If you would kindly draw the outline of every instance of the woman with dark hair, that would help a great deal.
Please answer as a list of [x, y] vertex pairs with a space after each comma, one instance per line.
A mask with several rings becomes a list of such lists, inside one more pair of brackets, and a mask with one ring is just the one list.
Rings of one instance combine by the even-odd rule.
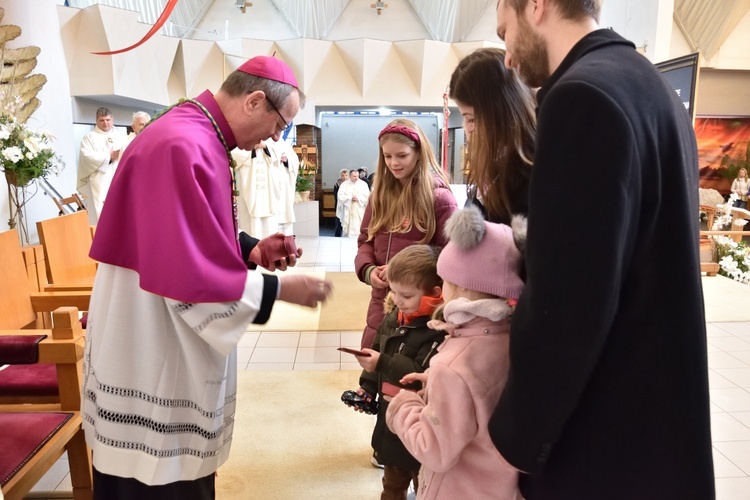
[[464, 120], [464, 129], [468, 146], [466, 158], [468, 169], [468, 203], [473, 203], [480, 207], [487, 221], [509, 224], [512, 214], [528, 212], [528, 190], [530, 171], [534, 156], [535, 114], [534, 96], [532, 90], [522, 82], [514, 70], [507, 69], [504, 64], [505, 51], [497, 48], [480, 48], [461, 60], [451, 76], [449, 96], [454, 100]]

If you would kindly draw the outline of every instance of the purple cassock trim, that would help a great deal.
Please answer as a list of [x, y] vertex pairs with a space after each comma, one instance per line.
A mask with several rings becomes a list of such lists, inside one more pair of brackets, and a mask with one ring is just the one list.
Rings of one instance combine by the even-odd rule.
[[[139, 274], [142, 289], [159, 295], [186, 302], [225, 302], [240, 299], [248, 270], [241, 257], [232, 209], [232, 176], [226, 150], [207, 116], [195, 104], [185, 103], [172, 109], [145, 128], [125, 151], [107, 196], [90, 254], [97, 261], [134, 270]], [[211, 113], [223, 134], [230, 149], [237, 145], [229, 126], [212, 94], [206, 91], [197, 98]]]

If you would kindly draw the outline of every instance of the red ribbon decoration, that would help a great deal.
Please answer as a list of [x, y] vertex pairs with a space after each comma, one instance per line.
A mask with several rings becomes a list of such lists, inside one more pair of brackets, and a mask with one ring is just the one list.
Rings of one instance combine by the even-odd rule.
[[168, 1], [163, 11], [153, 26], [140, 41], [128, 47], [114, 51], [102, 52], [91, 52], [95, 55], [112, 55], [126, 52], [138, 47], [145, 42], [159, 30], [166, 22], [177, 4], [178, 0], [168, 0]]

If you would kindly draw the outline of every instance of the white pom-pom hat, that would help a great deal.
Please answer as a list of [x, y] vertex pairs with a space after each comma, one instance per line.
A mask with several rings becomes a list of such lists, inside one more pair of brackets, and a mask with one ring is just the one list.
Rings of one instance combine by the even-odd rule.
[[438, 257], [437, 271], [442, 279], [464, 288], [489, 294], [498, 297], [516, 299], [521, 295], [524, 284], [519, 274], [523, 258], [517, 244], [525, 240], [525, 218], [515, 216], [512, 222], [516, 232], [508, 225], [491, 223], [484, 220], [480, 211], [475, 207], [468, 207], [455, 212], [447, 222], [444, 231], [449, 241]]

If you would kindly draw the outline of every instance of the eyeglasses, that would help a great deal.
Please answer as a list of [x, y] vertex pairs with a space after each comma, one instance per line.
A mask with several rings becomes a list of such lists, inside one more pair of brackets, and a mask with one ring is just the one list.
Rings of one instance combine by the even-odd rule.
[[[285, 119], [281, 113], [280, 112], [278, 108], [271, 99], [267, 96], [266, 95], [266, 99], [268, 103], [281, 119], [283, 124], [285, 125], [276, 131], [280, 133], [282, 132], [289, 127], [290, 123], [287, 123]], [[278, 123], [277, 126], [278, 128]]]

